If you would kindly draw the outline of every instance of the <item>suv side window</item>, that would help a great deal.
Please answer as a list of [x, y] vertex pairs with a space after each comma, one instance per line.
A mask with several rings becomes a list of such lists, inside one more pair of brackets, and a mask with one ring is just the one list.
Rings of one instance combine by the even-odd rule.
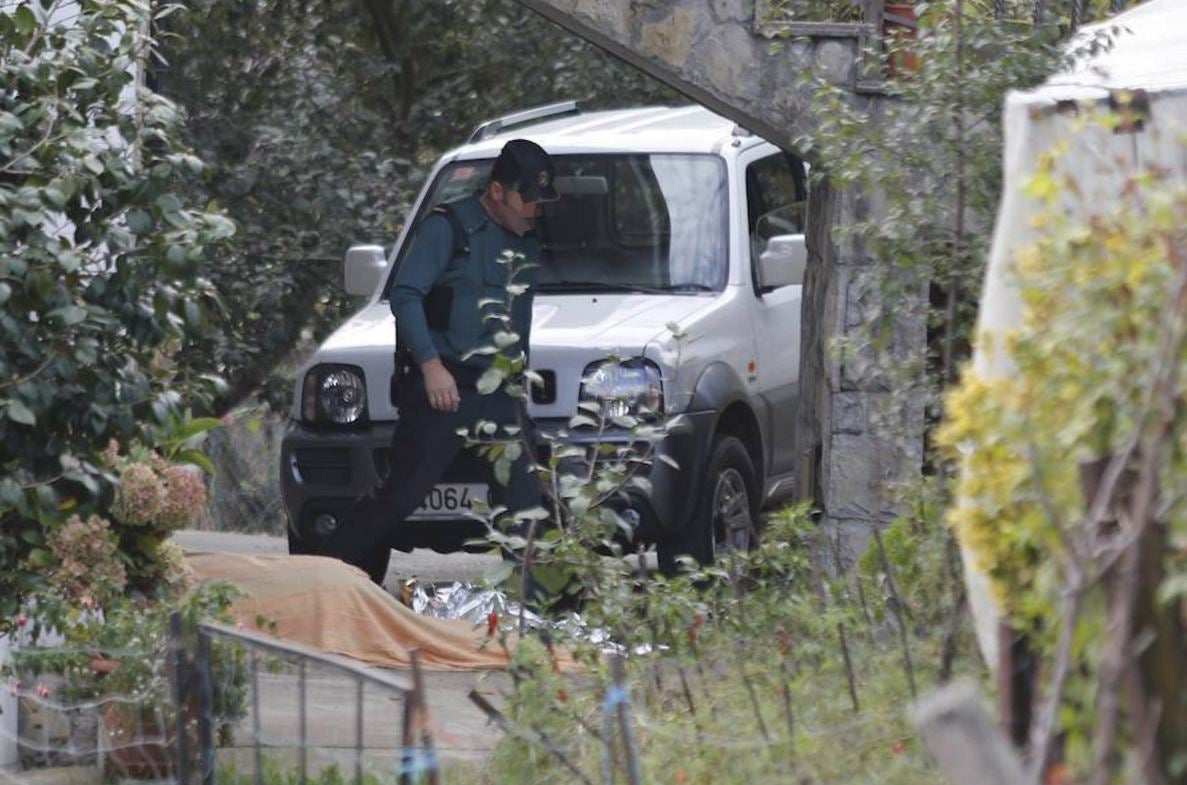
[[803, 234], [805, 223], [806, 189], [803, 163], [788, 154], [780, 152], [752, 162], [746, 170], [746, 184], [749, 234], [752, 270], [756, 269], [759, 257], [772, 237], [790, 234]]

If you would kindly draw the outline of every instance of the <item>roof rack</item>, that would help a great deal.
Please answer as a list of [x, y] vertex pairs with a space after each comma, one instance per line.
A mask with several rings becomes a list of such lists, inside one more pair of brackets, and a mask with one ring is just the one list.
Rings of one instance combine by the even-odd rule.
[[469, 138], [469, 143], [473, 143], [493, 137], [507, 129], [536, 122], [541, 120], [582, 112], [578, 102], [571, 100], [529, 109], [484, 122], [477, 126]]

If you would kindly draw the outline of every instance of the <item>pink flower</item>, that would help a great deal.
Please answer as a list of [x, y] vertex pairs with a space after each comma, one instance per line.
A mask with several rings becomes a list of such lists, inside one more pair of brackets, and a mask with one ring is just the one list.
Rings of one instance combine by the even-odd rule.
[[19, 612], [16, 618], [16, 624], [18, 628], [24, 628], [28, 622], [28, 616], [23, 612]]
[[101, 455], [101, 459], [102, 463], [110, 467], [114, 467], [118, 461], [119, 455], [119, 442], [113, 437]]
[[47, 545], [59, 563], [49, 574], [50, 583], [60, 596], [80, 602], [83, 607], [90, 608], [101, 604], [106, 600], [122, 593], [127, 583], [125, 566], [120, 559], [118, 539], [105, 519], [95, 515], [84, 521], [75, 514], [64, 525], [50, 531], [47, 536]]
[[132, 463], [120, 473], [120, 483], [117, 489], [111, 511], [118, 520], [126, 525], [137, 526], [146, 526], [153, 525], [159, 516], [165, 503], [165, 487], [152, 467], [143, 463]]
[[168, 466], [163, 473], [164, 493], [159, 516], [157, 521], [158, 525], [167, 530], [180, 529], [193, 522], [196, 516], [205, 508], [207, 499], [205, 482], [200, 470], [184, 466]]
[[36, 688], [36, 693], [39, 698], [46, 698], [50, 695], [50, 691], [48, 687], [43, 683], [39, 683]]
[[226, 427], [231, 427], [235, 424], [236, 420], [235, 416], [233, 412], [228, 412], [220, 418], [222, 425]]

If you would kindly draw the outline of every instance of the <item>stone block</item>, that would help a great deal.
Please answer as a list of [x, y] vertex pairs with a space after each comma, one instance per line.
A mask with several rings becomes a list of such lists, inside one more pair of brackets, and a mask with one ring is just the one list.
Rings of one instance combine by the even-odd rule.
[[817, 556], [828, 574], [837, 575], [851, 569], [868, 547], [873, 538], [873, 523], [866, 520], [825, 519], [821, 524], [822, 534], [829, 539], [827, 545]]
[[826, 39], [817, 44], [814, 58], [817, 71], [834, 84], [849, 85], [853, 84], [857, 57], [857, 49], [856, 42], [836, 39]]
[[872, 521], [887, 521], [896, 514], [892, 486], [918, 474], [921, 468], [922, 445], [915, 439], [875, 436], [867, 433], [857, 434], [835, 433], [825, 437], [825, 448], [823, 452], [822, 506], [826, 516], [832, 519], [852, 519]]

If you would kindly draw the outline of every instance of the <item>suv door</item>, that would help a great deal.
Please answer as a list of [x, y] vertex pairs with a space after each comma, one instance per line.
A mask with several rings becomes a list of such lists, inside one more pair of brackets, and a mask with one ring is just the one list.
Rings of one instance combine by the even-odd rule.
[[806, 202], [806, 180], [804, 163], [789, 154], [763, 147], [740, 161], [744, 168], [747, 223], [754, 306], [751, 310], [757, 355], [757, 388], [766, 420], [768, 479], [791, 473], [795, 465], [795, 429], [798, 409], [802, 286], [794, 284], [765, 290], [759, 286], [758, 261], [772, 239], [784, 235], [803, 234]]

